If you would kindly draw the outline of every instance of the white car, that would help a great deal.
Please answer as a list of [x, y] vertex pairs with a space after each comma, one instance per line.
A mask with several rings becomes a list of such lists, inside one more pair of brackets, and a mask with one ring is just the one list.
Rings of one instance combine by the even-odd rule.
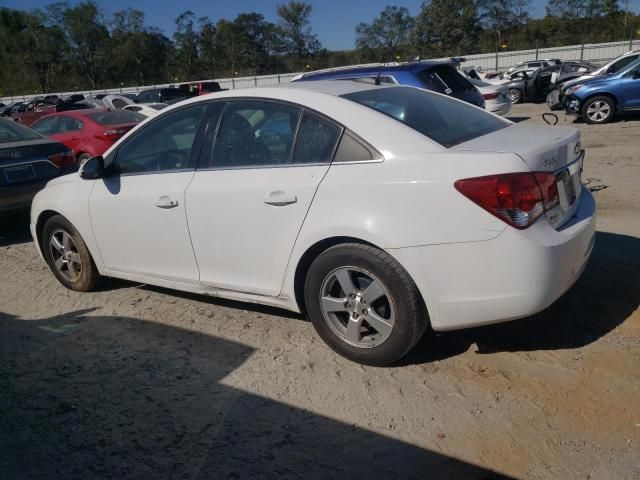
[[78, 173], [54, 179], [34, 199], [31, 212], [31, 232], [40, 252], [58, 280], [70, 290], [90, 291], [104, 275], [148, 284], [305, 312], [322, 338], [341, 355], [365, 364], [386, 365], [399, 359], [413, 347], [429, 325], [438, 332], [526, 317], [547, 307], [577, 281], [592, 251], [595, 229], [595, 204], [591, 193], [581, 185], [582, 153], [578, 129], [515, 124], [464, 102], [422, 89], [399, 86], [378, 86], [348, 81], [318, 81], [229, 91], [197, 97], [168, 108], [134, 128], [102, 156], [89, 159]]
[[460, 71], [478, 90], [485, 101], [485, 110], [498, 115], [505, 116], [511, 111], [511, 102], [508, 97], [508, 88], [505, 86], [492, 84], [481, 80], [476, 71], [472, 68], [463, 68]]
[[158, 115], [159, 111], [167, 107], [168, 105], [164, 103], [141, 103], [137, 104], [133, 102], [132, 104], [125, 106], [124, 109], [134, 111], [148, 117]]

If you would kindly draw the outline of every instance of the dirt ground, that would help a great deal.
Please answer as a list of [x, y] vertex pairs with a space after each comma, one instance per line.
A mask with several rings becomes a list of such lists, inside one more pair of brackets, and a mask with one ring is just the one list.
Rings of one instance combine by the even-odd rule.
[[[531, 318], [506, 324], [426, 337], [402, 364], [389, 369], [363, 367], [336, 356], [320, 341], [307, 321], [288, 312], [110, 280], [97, 292], [85, 295], [68, 291], [58, 284], [32, 248], [24, 215], [0, 222], [0, 479], [184, 478], [191, 479], [281, 478], [286, 479], [356, 478], [477, 479], [503, 478], [542, 479], [640, 479], [640, 116], [603, 126], [579, 125], [587, 153], [584, 178], [598, 199], [599, 224], [594, 255], [581, 280], [550, 309]], [[540, 124], [544, 105], [514, 106], [512, 119]]]

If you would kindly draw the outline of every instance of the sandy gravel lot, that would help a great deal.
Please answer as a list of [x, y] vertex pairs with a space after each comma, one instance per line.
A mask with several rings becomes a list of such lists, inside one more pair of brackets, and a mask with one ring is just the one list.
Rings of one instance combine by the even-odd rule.
[[[286, 312], [117, 281], [106, 282], [100, 291], [89, 294], [71, 293], [58, 284], [32, 249], [24, 215], [0, 221], [0, 479], [184, 478], [191, 479], [427, 478], [640, 479], [640, 116], [604, 126], [579, 125], [587, 153], [584, 176], [599, 203], [599, 231], [591, 263], [578, 284], [547, 311], [519, 322], [426, 337], [401, 365], [384, 369], [359, 366], [336, 356], [318, 339], [308, 321]], [[511, 116], [519, 121], [540, 123], [545, 106], [516, 106]]]

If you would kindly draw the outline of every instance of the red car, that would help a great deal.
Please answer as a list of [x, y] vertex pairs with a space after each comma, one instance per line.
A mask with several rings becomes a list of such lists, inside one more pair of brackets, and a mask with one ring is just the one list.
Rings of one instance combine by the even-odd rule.
[[123, 135], [146, 117], [138, 113], [126, 110], [109, 111], [104, 109], [88, 109], [82, 110], [69, 111], [52, 114], [43, 117], [34, 123], [31, 128], [41, 134], [52, 138], [62, 143], [72, 150], [77, 161], [79, 162], [97, 155], [101, 155]]

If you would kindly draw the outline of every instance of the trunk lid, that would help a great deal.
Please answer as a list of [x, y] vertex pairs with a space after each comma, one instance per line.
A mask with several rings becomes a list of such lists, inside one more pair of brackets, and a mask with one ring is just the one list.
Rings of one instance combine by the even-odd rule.
[[584, 153], [581, 147], [580, 134], [577, 129], [569, 127], [556, 127], [536, 125], [524, 125], [516, 124], [455, 146], [452, 150], [483, 152], [514, 153], [520, 157], [532, 172], [554, 172], [559, 196], [559, 205], [546, 213], [547, 218], [553, 227], [558, 228], [570, 218], [578, 207], [582, 187], [581, 176]]
[[50, 156], [69, 150], [63, 144], [49, 139], [40, 139], [10, 142], [0, 144], [0, 186], [4, 187], [51, 179], [60, 175], [60, 169], [49, 160]]

